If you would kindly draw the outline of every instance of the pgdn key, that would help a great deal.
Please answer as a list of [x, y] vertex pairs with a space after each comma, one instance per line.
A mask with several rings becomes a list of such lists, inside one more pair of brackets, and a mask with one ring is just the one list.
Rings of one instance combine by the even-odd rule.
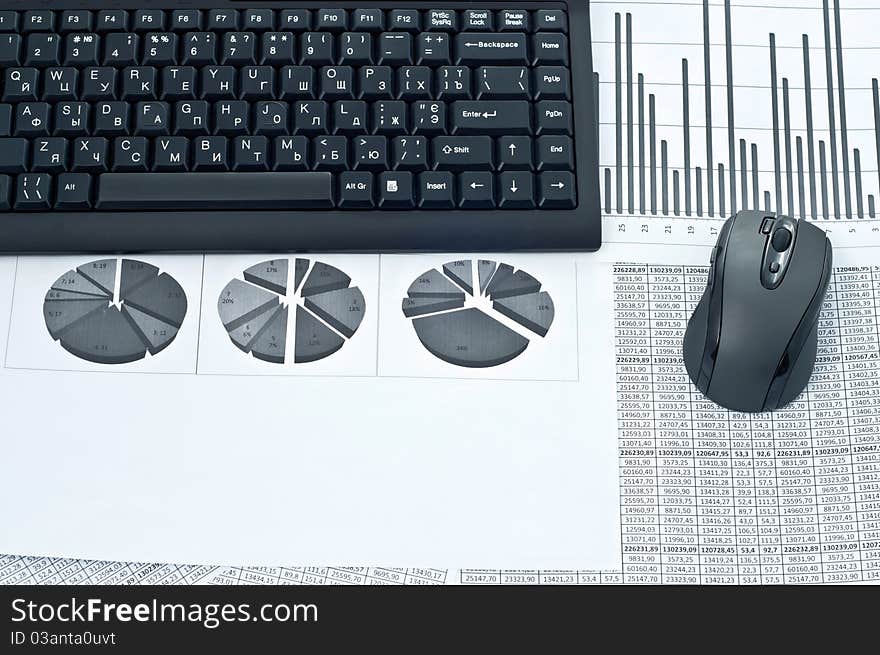
[[452, 133], [457, 134], [521, 135], [527, 135], [532, 133], [531, 113], [531, 104], [527, 101], [455, 101], [452, 107]]

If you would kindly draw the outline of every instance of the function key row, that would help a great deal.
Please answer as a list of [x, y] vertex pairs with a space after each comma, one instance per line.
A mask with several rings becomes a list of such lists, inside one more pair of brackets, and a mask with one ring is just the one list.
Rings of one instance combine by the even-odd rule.
[[245, 10], [229, 9], [198, 10], [190, 9], [168, 11], [157, 9], [144, 9], [131, 12], [120, 9], [95, 11], [83, 10], [54, 11], [50, 10], [34, 10], [19, 12], [12, 10], [0, 11], [0, 32], [56, 32], [125, 31], [146, 32], [166, 29], [178, 32], [195, 30], [226, 31], [230, 30], [265, 31], [277, 29], [299, 31], [313, 30], [342, 31], [349, 30], [375, 32], [387, 30], [456, 32], [461, 31], [567, 31], [567, 16], [563, 10], [504, 10], [472, 9], [460, 11], [445, 9], [421, 11], [414, 9], [359, 9], [350, 11], [345, 9], [293, 9], [277, 10], [262, 8]]

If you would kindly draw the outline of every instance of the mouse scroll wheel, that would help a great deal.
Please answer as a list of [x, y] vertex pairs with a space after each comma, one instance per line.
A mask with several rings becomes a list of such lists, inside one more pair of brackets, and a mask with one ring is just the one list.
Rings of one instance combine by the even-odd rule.
[[772, 236], [771, 245], [776, 252], [784, 252], [790, 246], [792, 238], [792, 233], [787, 229], [780, 227], [775, 230]]

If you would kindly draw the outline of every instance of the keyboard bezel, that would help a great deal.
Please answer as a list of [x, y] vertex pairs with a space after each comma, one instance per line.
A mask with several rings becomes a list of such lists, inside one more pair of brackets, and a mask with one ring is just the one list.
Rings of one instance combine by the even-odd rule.
[[[239, 0], [121, 0], [110, 2], [86, 2], [79, 0], [53, 0], [50, 6], [34, 1], [0, 0], [0, 10], [127, 9], [229, 9], [271, 8], [276, 10], [302, 8], [456, 9], [563, 9], [567, 12], [578, 207], [573, 209], [491, 210], [385, 210], [215, 211], [118, 212], [108, 211], [0, 212], [0, 253], [107, 252], [163, 251], [168, 252], [368, 252], [593, 251], [601, 245], [597, 128], [593, 122], [594, 102], [590, 38], [575, 38], [575, 34], [590, 35], [589, 0], [457, 2], [416, 1], [402, 3], [336, 0], [328, 3], [278, 0], [247, 1]], [[259, 222], [259, 229], [250, 229], [250, 221]]]

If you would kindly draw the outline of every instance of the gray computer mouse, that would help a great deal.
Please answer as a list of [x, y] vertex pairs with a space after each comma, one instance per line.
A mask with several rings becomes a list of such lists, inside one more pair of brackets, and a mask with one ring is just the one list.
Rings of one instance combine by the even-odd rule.
[[812, 373], [816, 356], [818, 319], [832, 270], [832, 247], [824, 231], [811, 223], [759, 211], [742, 211], [725, 222], [711, 255], [707, 287], [688, 324], [683, 345], [685, 365], [691, 379], [701, 392], [714, 402], [731, 410], [755, 412], [777, 409], [789, 403], [805, 388]]

